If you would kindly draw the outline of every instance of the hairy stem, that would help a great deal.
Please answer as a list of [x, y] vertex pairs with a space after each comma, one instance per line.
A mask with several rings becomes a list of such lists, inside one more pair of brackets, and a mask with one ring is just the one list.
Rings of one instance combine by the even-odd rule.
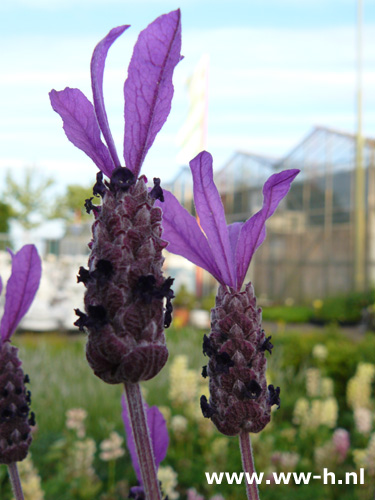
[[141, 391], [138, 383], [134, 383], [124, 382], [129, 418], [137, 453], [146, 500], [160, 500], [162, 499], [158, 480], [150, 436], [147, 423]]
[[15, 500], [24, 500], [24, 497], [20, 479], [16, 462], [15, 462], [8, 464], [8, 471], [10, 479]]
[[252, 484], [249, 484], [246, 477], [246, 486], [247, 496], [248, 500], [259, 500], [259, 495], [258, 486], [256, 482], [254, 477], [252, 477], [255, 472], [252, 449], [251, 443], [250, 434], [242, 430], [239, 436], [239, 438], [243, 470], [249, 475], [249, 479], [253, 478]]

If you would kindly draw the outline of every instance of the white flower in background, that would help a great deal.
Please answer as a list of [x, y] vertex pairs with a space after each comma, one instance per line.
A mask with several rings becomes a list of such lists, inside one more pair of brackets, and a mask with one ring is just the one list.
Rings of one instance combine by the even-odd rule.
[[307, 420], [310, 410], [309, 403], [307, 399], [303, 398], [300, 398], [296, 401], [293, 414], [293, 423], [299, 425], [303, 425], [303, 423]]
[[168, 497], [168, 500], [176, 500], [180, 497], [178, 493], [174, 488], [178, 485], [177, 478], [177, 473], [169, 466], [160, 466], [158, 472], [158, 478], [161, 483], [161, 487], [164, 495]]
[[318, 360], [323, 361], [326, 359], [328, 355], [328, 351], [326, 346], [322, 344], [316, 344], [313, 349], [312, 352], [313, 357]]
[[321, 380], [321, 396], [326, 398], [331, 397], [334, 395], [334, 384], [332, 379], [328, 377], [323, 377]]
[[81, 408], [73, 408], [66, 411], [66, 426], [68, 429], [75, 430], [78, 438], [83, 438], [86, 432], [84, 422], [87, 416], [87, 412]]
[[312, 397], [316, 397], [320, 395], [321, 374], [319, 369], [317, 368], [310, 368], [306, 370], [306, 388], [308, 396]]
[[94, 457], [96, 450], [96, 444], [94, 440], [90, 438], [86, 438], [85, 440], [79, 441], [74, 442], [70, 450], [70, 454], [69, 461], [67, 468], [69, 472], [72, 477], [85, 477], [96, 478], [95, 472], [93, 466]]
[[375, 379], [375, 365], [368, 363], [359, 363], [354, 377], [349, 380], [347, 387], [347, 400], [349, 405], [352, 409], [357, 408], [367, 408], [372, 409], [373, 405], [373, 402], [371, 398], [372, 388], [372, 384]]
[[118, 433], [113, 431], [110, 435], [109, 439], [103, 440], [100, 444], [100, 448], [101, 452], [99, 456], [101, 460], [106, 461], [116, 460], [125, 454], [125, 450], [122, 447], [124, 440]]
[[336, 427], [338, 415], [338, 405], [337, 401], [333, 396], [322, 401], [320, 423], [332, 429]]
[[172, 417], [170, 425], [173, 432], [177, 437], [182, 437], [186, 431], [188, 426], [188, 421], [184, 416], [180, 415], [175, 415], [177, 416]]
[[372, 429], [373, 415], [372, 411], [367, 408], [354, 408], [354, 416], [355, 424], [357, 431], [363, 434], [367, 434], [371, 432]]

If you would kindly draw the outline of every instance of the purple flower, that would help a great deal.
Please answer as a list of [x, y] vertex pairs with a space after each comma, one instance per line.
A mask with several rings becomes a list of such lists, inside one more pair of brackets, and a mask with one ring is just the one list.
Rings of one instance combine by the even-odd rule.
[[[158, 18], [141, 33], [136, 44], [128, 70], [128, 77], [124, 84], [125, 112], [124, 157], [126, 166], [137, 178], [146, 155], [156, 136], [165, 122], [170, 111], [173, 92], [172, 77], [174, 68], [180, 60], [181, 36], [180, 11], [177, 10]], [[124, 25], [112, 29], [108, 34], [95, 48], [91, 62], [91, 78], [94, 106], [80, 90], [67, 87], [62, 91], [51, 90], [50, 97], [52, 107], [63, 119], [63, 127], [68, 138], [74, 145], [86, 153], [103, 173], [110, 177], [115, 168], [121, 165], [110, 130], [104, 103], [103, 90], [103, 78], [105, 62], [111, 44], [130, 26]], [[100, 140], [102, 132], [106, 145]]]
[[207, 152], [203, 151], [190, 162], [194, 185], [194, 200], [199, 222], [184, 209], [172, 194], [164, 190], [165, 204], [156, 203], [163, 209], [163, 237], [169, 242], [168, 251], [183, 256], [195, 264], [211, 273], [221, 285], [226, 285], [237, 291], [241, 289], [251, 260], [256, 250], [264, 241], [266, 234], [265, 224], [267, 219], [272, 216], [280, 202], [288, 192], [291, 184], [300, 170], [287, 170], [273, 175], [268, 179], [263, 188], [263, 205], [260, 211], [243, 223], [238, 222], [228, 225], [226, 223], [224, 210], [219, 193], [213, 181], [212, 156]]
[[[169, 443], [169, 437], [165, 420], [158, 407], [154, 406], [150, 407], [145, 402], [145, 410], [148, 429], [149, 429], [156, 470], [164, 459], [166, 455]], [[139, 500], [144, 498], [143, 483], [140, 471], [140, 467], [133, 435], [132, 429], [125, 398], [123, 395], [122, 400], [122, 416], [126, 433], [127, 446], [130, 454], [134, 470], [139, 483], [139, 486], [131, 488], [131, 494], [130, 498], [134, 498]]]
[[192, 262], [210, 272], [220, 283], [215, 306], [211, 312], [211, 333], [203, 339], [203, 352], [209, 359], [208, 365], [203, 367], [202, 376], [209, 377], [210, 401], [204, 396], [200, 397], [203, 416], [211, 419], [221, 433], [228, 435], [236, 435], [242, 432], [259, 432], [269, 423], [272, 404], [280, 406], [280, 387], [267, 386], [265, 374], [266, 368], [265, 351], [272, 352], [273, 346], [261, 326], [261, 309], [257, 307], [253, 286], [248, 284], [244, 291], [240, 291], [253, 255], [266, 236], [265, 222], [275, 211], [279, 203], [287, 193], [299, 170], [289, 170], [270, 176], [263, 188], [263, 205], [260, 211], [243, 223], [226, 224], [224, 209], [217, 189], [213, 180], [212, 158], [209, 153], [203, 152], [190, 162], [194, 185], [194, 199], [199, 222], [186, 211], [171, 193], [164, 191], [163, 218], [164, 237], [169, 243], [168, 250], [187, 258]]
[[[25, 384], [29, 382], [29, 377], [23, 373], [18, 355], [18, 349], [10, 344], [10, 340], [19, 323], [28, 310], [38, 289], [41, 275], [41, 262], [35, 247], [31, 245], [27, 245], [15, 254], [11, 253], [12, 259], [12, 268], [11, 275], [8, 281], [6, 291], [4, 312], [0, 326], [0, 463], [7, 464], [23, 460], [26, 456], [32, 439], [30, 426], [35, 424], [35, 416], [30, 410], [31, 395], [30, 391], [26, 390]], [[2, 284], [0, 278], [0, 294], [2, 290]]]
[[[171, 278], [164, 279], [162, 273], [162, 250], [167, 244], [161, 238], [161, 209], [154, 207], [155, 199], [164, 199], [159, 179], [154, 178], [154, 188], [149, 192], [144, 175], [137, 180], [145, 156], [169, 114], [173, 92], [172, 77], [174, 68], [180, 60], [181, 34], [180, 11], [176, 10], [158, 18], [141, 33], [135, 46], [124, 88], [125, 104], [125, 129], [124, 148], [125, 168], [120, 165], [109, 127], [103, 99], [103, 75], [106, 56], [112, 43], [128, 26], [115, 27], [95, 48], [91, 62], [91, 76], [94, 106], [78, 89], [67, 88], [62, 92], [51, 91], [50, 96], [53, 109], [62, 116], [64, 129], [70, 141], [89, 155], [100, 170], [93, 191], [93, 195], [102, 197], [102, 206], [93, 205], [91, 197], [85, 204], [87, 211], [94, 211], [93, 238], [90, 244], [89, 269], [80, 268], [78, 279], [86, 286], [85, 311], [75, 310], [79, 318], [75, 325], [88, 332], [86, 356], [95, 374], [108, 383], [136, 382], [152, 378], [162, 369], [168, 357], [163, 327], [168, 327], [171, 321], [173, 291]], [[103, 183], [103, 173], [111, 178]], [[107, 145], [100, 140], [101, 131]]]

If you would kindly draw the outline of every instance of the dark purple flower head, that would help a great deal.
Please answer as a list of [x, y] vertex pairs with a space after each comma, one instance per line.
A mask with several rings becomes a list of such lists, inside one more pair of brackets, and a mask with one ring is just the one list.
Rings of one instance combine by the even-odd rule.
[[[31, 245], [25, 245], [18, 253], [12, 254], [12, 272], [7, 284], [4, 312], [0, 327], [0, 463], [5, 464], [23, 460], [26, 456], [32, 439], [30, 426], [35, 424], [35, 417], [32, 411], [30, 414], [31, 393], [27, 390], [25, 384], [29, 383], [29, 377], [24, 375], [18, 355], [18, 349], [10, 344], [10, 340], [19, 323], [28, 310], [38, 289], [41, 275], [41, 262], [35, 247]], [[0, 279], [0, 294], [2, 290], [2, 284]]]
[[[176, 10], [158, 18], [140, 33], [128, 70], [128, 77], [124, 84], [125, 112], [124, 157], [126, 166], [137, 178], [146, 155], [154, 140], [167, 118], [170, 111], [173, 92], [172, 76], [174, 68], [180, 60], [181, 36], [180, 11]], [[86, 153], [103, 173], [109, 177], [115, 169], [121, 165], [110, 130], [104, 103], [103, 90], [103, 77], [105, 63], [108, 51], [112, 44], [129, 26], [125, 25], [112, 29], [108, 34], [95, 48], [91, 62], [91, 79], [93, 95], [93, 105], [79, 89], [66, 88], [62, 91], [51, 90], [50, 95], [52, 107], [63, 119], [63, 127], [68, 138], [74, 145]], [[101, 132], [104, 138], [106, 145], [101, 141]]]
[[279, 203], [285, 196], [289, 190], [291, 183], [300, 171], [296, 169], [288, 170], [273, 175], [268, 179], [263, 188], [263, 208], [244, 223], [226, 224], [224, 209], [217, 189], [213, 180], [212, 157], [208, 152], [203, 151], [190, 162], [194, 185], [194, 200], [199, 222], [184, 209], [172, 194], [164, 190], [165, 204], [155, 203], [163, 209], [163, 237], [169, 242], [168, 251], [181, 255], [211, 273], [222, 285], [226, 285], [237, 291], [241, 289], [251, 260], [256, 250], [264, 240], [266, 234], [265, 225], [266, 221], [275, 211]]
[[[109, 127], [103, 99], [103, 76], [106, 57], [110, 46], [129, 26], [122, 26], [113, 29], [95, 48], [91, 62], [91, 78], [93, 94], [93, 106], [78, 89], [67, 88], [62, 92], [51, 91], [50, 96], [53, 109], [62, 116], [64, 129], [69, 140], [88, 155], [99, 168], [93, 194], [102, 198], [101, 206], [93, 204], [90, 197], [85, 204], [86, 210], [94, 213], [95, 219], [92, 229], [93, 238], [89, 245], [91, 252], [88, 269], [80, 268], [77, 280], [86, 286], [85, 311], [76, 310], [78, 318], [75, 325], [89, 333], [86, 351], [87, 359], [95, 374], [108, 383], [136, 382], [152, 378], [162, 369], [168, 357], [163, 327], [168, 327], [171, 321], [173, 291], [171, 289], [172, 280], [162, 278], [162, 250], [167, 244], [161, 238], [161, 210], [154, 207], [155, 200], [164, 198], [158, 177], [154, 179], [154, 189], [148, 190], [145, 176], [138, 177], [143, 161], [157, 134], [166, 120], [170, 110], [173, 93], [172, 77], [174, 68], [180, 59], [181, 36], [180, 11], [176, 10], [158, 18], [139, 34], [128, 70], [128, 77], [124, 85], [125, 108], [124, 157], [126, 166], [121, 166]], [[109, 177], [109, 181], [103, 179], [103, 173]], [[102, 132], [106, 145], [101, 140]]]
[[[165, 458], [169, 444], [169, 437], [165, 419], [157, 406], [149, 407], [145, 402], [145, 407], [148, 429], [149, 429], [156, 469], [158, 469], [160, 464]], [[143, 484], [140, 471], [140, 467], [138, 459], [126, 402], [124, 395], [122, 398], [122, 416], [125, 428], [127, 445], [131, 458], [134, 470], [139, 483], [139, 486], [130, 489], [134, 496], [130, 498], [141, 498], [143, 491]]]

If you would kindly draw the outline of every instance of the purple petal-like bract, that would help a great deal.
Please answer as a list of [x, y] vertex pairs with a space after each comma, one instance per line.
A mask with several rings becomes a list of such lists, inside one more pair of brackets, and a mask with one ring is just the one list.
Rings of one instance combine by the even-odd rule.
[[239, 222], [236, 222], [229, 225], [228, 224], [228, 229], [230, 244], [233, 256], [235, 256], [236, 247], [237, 247], [238, 240], [243, 223]]
[[96, 116], [101, 130], [105, 139], [110, 153], [115, 166], [120, 166], [121, 164], [117, 154], [115, 146], [109, 126], [104, 104], [103, 89], [103, 76], [106, 58], [109, 49], [113, 43], [130, 25], [124, 25], [112, 29], [104, 39], [99, 42], [94, 51], [91, 62], [91, 78], [93, 94], [93, 98]]
[[79, 89], [73, 89], [68, 87], [61, 91], [52, 90], [49, 95], [53, 109], [59, 114], [63, 121], [63, 128], [69, 140], [77, 147], [86, 153], [103, 173], [110, 177], [115, 165], [109, 153], [108, 149], [102, 141], [100, 135], [100, 131], [94, 109], [91, 103]]
[[137, 178], [147, 152], [165, 121], [170, 111], [173, 94], [172, 76], [174, 68], [180, 60], [181, 36], [180, 11], [176, 10], [158, 18], [143, 31], [139, 35], [128, 70], [128, 77], [124, 85], [125, 105], [125, 122], [124, 155], [126, 167], [130, 169]]
[[292, 182], [299, 172], [299, 169], [291, 169], [272, 175], [266, 182], [263, 188], [263, 208], [243, 224], [238, 240], [236, 249], [235, 260], [237, 268], [237, 288], [240, 288], [244, 280], [251, 260], [257, 248], [261, 245], [265, 238], [266, 233], [265, 224], [267, 219], [272, 216], [281, 200], [285, 197], [289, 190]]
[[162, 221], [163, 233], [163, 238], [169, 242], [168, 249], [171, 252], [183, 256], [193, 263], [211, 273], [221, 283], [223, 279], [217, 267], [211, 250], [207, 240], [194, 217], [184, 208], [180, 204], [173, 194], [164, 189], [163, 191], [165, 200], [163, 203], [157, 200], [154, 205], [160, 207], [163, 211], [163, 217]]
[[235, 269], [233, 256], [230, 243], [223, 205], [220, 196], [213, 180], [212, 156], [208, 153], [204, 151], [190, 162], [190, 167], [193, 175], [194, 195], [194, 200], [201, 227], [206, 235], [213, 255], [219, 269], [224, 282], [231, 287], [235, 287]]
[[41, 274], [41, 263], [40, 258], [34, 245], [26, 245], [17, 253], [12, 255], [12, 272], [7, 284], [4, 311], [0, 327], [1, 343], [8, 341], [16, 329], [19, 323], [28, 310], [33, 300], [39, 285]]
[[[145, 403], [147, 422], [148, 427], [150, 432], [150, 436], [155, 460], [156, 469], [158, 469], [160, 463], [162, 462], [166, 455], [169, 443], [169, 437], [165, 420], [161, 412], [156, 406], [150, 407]], [[142, 482], [139, 464], [129, 418], [127, 406], [124, 395], [122, 398], [122, 416], [126, 433], [127, 446], [130, 454], [134, 470], [138, 480], [142, 486]]]

